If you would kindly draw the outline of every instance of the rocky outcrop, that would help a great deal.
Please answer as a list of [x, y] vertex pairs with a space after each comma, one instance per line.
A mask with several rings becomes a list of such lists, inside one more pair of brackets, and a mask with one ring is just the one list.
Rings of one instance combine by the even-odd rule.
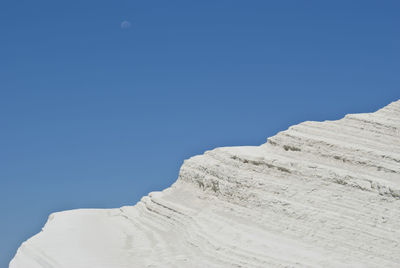
[[279, 133], [260, 146], [230, 147], [216, 149], [186, 160], [181, 168], [177, 182], [164, 191], [150, 193], [134, 206], [103, 210], [73, 210], [52, 214], [41, 232], [22, 244], [9, 268], [82, 268], [163, 267], [383, 267], [400, 267], [400, 100], [374, 113], [348, 115], [341, 120], [320, 122], [304, 122]]

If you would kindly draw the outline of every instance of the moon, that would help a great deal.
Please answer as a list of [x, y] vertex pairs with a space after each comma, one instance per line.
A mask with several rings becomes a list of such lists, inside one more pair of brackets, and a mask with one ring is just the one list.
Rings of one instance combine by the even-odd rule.
[[129, 21], [125, 20], [121, 22], [120, 27], [123, 29], [127, 29], [131, 27], [131, 23]]

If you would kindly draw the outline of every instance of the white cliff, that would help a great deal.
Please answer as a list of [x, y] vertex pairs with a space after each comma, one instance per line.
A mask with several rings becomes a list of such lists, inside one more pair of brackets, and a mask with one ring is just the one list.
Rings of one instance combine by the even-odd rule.
[[22, 244], [9, 268], [115, 268], [148, 267], [357, 267], [400, 267], [400, 100], [374, 113], [348, 115], [341, 120], [320, 122], [304, 122], [279, 133], [260, 146], [218, 148], [185, 161], [175, 184], [163, 191], [150, 193], [134, 206], [113, 209], [73, 210], [52, 214], [42, 231]]

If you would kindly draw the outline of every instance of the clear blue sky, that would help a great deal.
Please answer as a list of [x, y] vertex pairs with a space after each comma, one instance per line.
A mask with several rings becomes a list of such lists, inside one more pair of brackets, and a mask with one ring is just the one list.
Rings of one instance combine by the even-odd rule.
[[291, 125], [306, 120], [337, 119], [348, 113], [373, 111], [400, 97], [400, 1], [204, 1], [126, 1], [43, 1], [1, 0], [0, 5], [0, 252], [0, 267], [6, 267], [20, 243], [39, 231], [51, 212], [76, 208], [107, 208], [133, 204], [150, 191], [163, 189], [175, 181], [182, 161], [191, 156], [219, 146], [262, 144], [266, 138]]

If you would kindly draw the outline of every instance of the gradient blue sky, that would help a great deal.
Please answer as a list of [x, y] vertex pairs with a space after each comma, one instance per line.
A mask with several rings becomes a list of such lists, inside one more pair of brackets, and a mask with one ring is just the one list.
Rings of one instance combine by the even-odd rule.
[[[348, 113], [373, 111], [400, 97], [400, 1], [187, 1], [127, 1], [43, 1], [1, 0], [0, 6], [0, 267], [6, 267], [20, 243], [39, 231], [51, 212], [76, 208], [107, 208], [133, 204], [150, 191], [162, 189], [175, 182], [182, 160], [218, 146], [257, 145], [265, 142], [266, 138], [291, 125], [306, 120], [337, 119]], [[130, 21], [130, 27], [120, 27], [123, 21]]]

